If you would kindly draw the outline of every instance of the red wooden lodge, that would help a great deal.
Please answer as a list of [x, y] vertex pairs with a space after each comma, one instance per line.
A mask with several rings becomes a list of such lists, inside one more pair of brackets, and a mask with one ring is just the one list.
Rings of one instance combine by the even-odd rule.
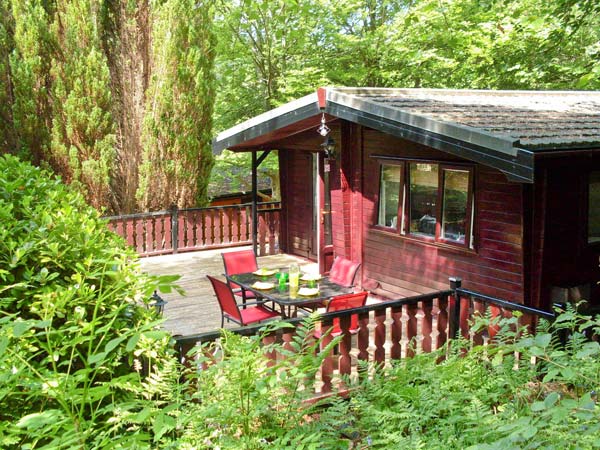
[[593, 306], [600, 306], [599, 290], [600, 212], [600, 92], [437, 90], [421, 89], [322, 88], [316, 92], [249, 120], [219, 134], [212, 145], [215, 153], [225, 149], [253, 153], [253, 177], [268, 151], [278, 150], [282, 196], [281, 251], [314, 259], [325, 272], [336, 254], [361, 263], [358, 284], [374, 293], [394, 299], [448, 288], [448, 277], [461, 277], [464, 289], [546, 310], [554, 300], [588, 298]]

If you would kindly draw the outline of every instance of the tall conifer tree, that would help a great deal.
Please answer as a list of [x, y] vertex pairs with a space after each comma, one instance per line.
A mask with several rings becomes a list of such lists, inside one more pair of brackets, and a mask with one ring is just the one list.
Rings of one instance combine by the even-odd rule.
[[50, 64], [52, 57], [53, 40], [48, 29], [52, 12], [45, 9], [43, 2], [34, 0], [29, 2], [21, 1], [13, 1], [11, 15], [14, 20], [14, 49], [10, 57], [11, 76], [9, 85], [12, 103], [12, 121], [16, 150], [21, 156], [30, 157], [35, 163], [45, 159], [56, 169], [60, 170], [50, 153], [50, 135], [52, 108], [49, 94], [50, 78]]
[[53, 31], [59, 48], [52, 62], [51, 72], [53, 77], [52, 96], [54, 103], [51, 150], [54, 159], [63, 166], [63, 175], [80, 189], [90, 204], [98, 208], [111, 204], [110, 179], [115, 157], [115, 126], [111, 111], [110, 77], [106, 58], [101, 50], [99, 35], [99, 20], [100, 0], [72, 0], [68, 2], [58, 2]]
[[150, 55], [150, 9], [149, 0], [139, 0], [135, 2], [127, 1], [104, 1], [102, 13], [102, 46], [107, 57], [111, 77], [112, 109], [115, 120], [117, 141], [115, 164], [111, 184], [114, 200], [113, 210], [127, 212], [136, 211], [136, 194], [139, 178], [139, 166], [142, 154], [141, 133], [145, 107], [145, 94], [148, 87], [151, 66]]
[[196, 205], [205, 198], [209, 175], [212, 164], [212, 155], [210, 146], [214, 97], [213, 67], [214, 61], [214, 39], [212, 29], [212, 0], [166, 0], [151, 3], [154, 13], [152, 35], [152, 75], [147, 95], [146, 112], [142, 140], [144, 148], [138, 195], [143, 209], [157, 209], [173, 203], [181, 207]]
[[12, 116], [12, 106], [13, 98], [9, 59], [14, 47], [13, 37], [14, 31], [14, 25], [10, 8], [10, 2], [7, 0], [0, 0], [0, 151], [10, 151], [15, 149], [15, 140]]

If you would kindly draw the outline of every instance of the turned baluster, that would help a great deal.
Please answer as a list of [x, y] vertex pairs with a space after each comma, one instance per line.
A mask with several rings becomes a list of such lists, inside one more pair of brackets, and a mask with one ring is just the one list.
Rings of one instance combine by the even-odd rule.
[[392, 320], [391, 329], [391, 346], [390, 355], [392, 359], [401, 359], [401, 353], [402, 349], [401, 345], [402, 335], [402, 307], [400, 306], [398, 307], [393, 307], [391, 310], [391, 316]]

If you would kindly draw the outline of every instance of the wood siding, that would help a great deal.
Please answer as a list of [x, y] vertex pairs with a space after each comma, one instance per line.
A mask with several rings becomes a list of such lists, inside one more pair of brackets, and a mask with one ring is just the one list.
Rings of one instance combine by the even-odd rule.
[[313, 214], [312, 210], [313, 196], [312, 157], [310, 152], [300, 151], [280, 151], [280, 163], [282, 167], [282, 204], [285, 223], [284, 228], [287, 234], [283, 240], [285, 247], [281, 249], [290, 254], [306, 257], [310, 257], [313, 250], [312, 240], [313, 236]]
[[362, 256], [361, 247], [362, 225], [361, 220], [362, 198], [361, 189], [355, 188], [361, 185], [361, 126], [348, 122], [342, 122], [339, 140], [340, 154], [337, 159], [330, 162], [331, 185], [332, 235], [333, 246], [335, 254], [357, 262], [361, 262]]
[[[407, 238], [376, 228], [379, 182], [379, 160], [373, 155], [382, 155], [447, 162], [470, 163], [445, 153], [348, 122], [338, 121], [332, 127], [340, 155], [330, 166], [333, 237], [334, 253], [362, 263], [358, 285], [386, 297], [404, 297], [449, 288], [448, 278], [452, 276], [462, 277], [464, 288], [523, 304], [526, 297], [524, 283], [524, 196], [530, 195], [521, 184], [509, 182], [501, 172], [479, 165], [474, 165], [474, 193], [475, 209], [474, 234], [475, 250], [442, 247]], [[310, 152], [319, 143], [311, 131], [281, 142], [281, 167], [284, 223], [282, 233], [287, 234], [285, 252], [310, 258], [312, 250], [312, 189], [311, 174], [312, 166]]]
[[363, 231], [363, 281], [367, 286], [377, 284], [381, 291], [391, 296], [412, 295], [434, 289], [448, 288], [448, 276], [461, 277], [465, 288], [519, 303], [523, 302], [523, 268], [522, 185], [508, 182], [503, 173], [475, 164], [475, 251], [445, 248], [406, 238], [393, 233], [374, 229], [377, 218], [379, 180], [379, 160], [372, 155], [384, 155], [420, 159], [429, 159], [443, 161], [461, 161], [446, 154], [368, 129], [363, 129], [362, 227]]
[[600, 272], [598, 265], [600, 250], [599, 246], [589, 245], [587, 241], [588, 185], [588, 175], [590, 171], [600, 170], [600, 158], [585, 154], [549, 158], [538, 163], [539, 168], [536, 174], [538, 193], [534, 200], [539, 209], [544, 211], [545, 221], [532, 228], [534, 232], [544, 237], [533, 248], [538, 257], [540, 288], [538, 296], [534, 298], [541, 308], [550, 308], [553, 301], [562, 302], [568, 300], [577, 301], [581, 299], [588, 300], [594, 308], [600, 305], [600, 291], [598, 287]]

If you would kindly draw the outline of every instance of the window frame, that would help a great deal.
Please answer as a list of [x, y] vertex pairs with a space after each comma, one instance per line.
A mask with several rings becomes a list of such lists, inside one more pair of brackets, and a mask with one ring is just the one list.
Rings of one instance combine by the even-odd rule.
[[[474, 164], [433, 160], [425, 160], [409, 158], [377, 157], [379, 164], [379, 180], [377, 193], [378, 197], [375, 223], [373, 228], [413, 241], [472, 252], [475, 252], [475, 219], [476, 215], [475, 206], [475, 195], [474, 186], [476, 173]], [[435, 236], [428, 236], [412, 233], [410, 227], [411, 194], [410, 187], [410, 170], [411, 164], [433, 164], [438, 166], [438, 181], [435, 213], [436, 217]], [[463, 243], [442, 237], [442, 228], [445, 175], [448, 170], [468, 172], [468, 185], [465, 224], [465, 238]], [[378, 224], [381, 204], [381, 177], [383, 166], [400, 165], [401, 169], [399, 192], [398, 224], [397, 228], [382, 225]]]
[[[463, 245], [467, 248], [472, 248], [471, 244], [473, 239], [472, 227], [474, 219], [473, 198], [473, 186], [474, 170], [473, 166], [462, 166], [451, 164], [440, 164], [440, 183], [438, 193], [438, 200], [440, 203], [440, 219], [436, 227], [436, 239], [444, 243], [454, 245]], [[445, 179], [445, 172], [450, 170], [459, 171], [468, 173], [468, 180], [466, 210], [467, 212], [465, 219], [465, 241], [463, 244], [441, 237], [442, 233], [443, 213], [443, 195]], [[439, 234], [437, 228], [437, 227], [439, 227]]]
[[587, 174], [585, 186], [585, 221], [586, 221], [584, 241], [588, 247], [595, 249], [600, 249], [600, 240], [590, 241], [590, 198], [591, 190], [592, 174], [600, 174], [600, 170], [590, 170]]
[[[379, 166], [378, 194], [377, 215], [377, 220], [375, 226], [382, 229], [393, 232], [400, 232], [403, 225], [403, 218], [402, 211], [404, 202], [403, 195], [403, 187], [405, 179], [405, 165], [404, 161], [387, 161], [384, 163], [380, 163]], [[386, 166], [400, 166], [399, 194], [398, 201], [398, 207], [396, 212], [397, 220], [396, 227], [379, 224], [379, 219], [381, 203], [381, 187], [383, 167]]]

